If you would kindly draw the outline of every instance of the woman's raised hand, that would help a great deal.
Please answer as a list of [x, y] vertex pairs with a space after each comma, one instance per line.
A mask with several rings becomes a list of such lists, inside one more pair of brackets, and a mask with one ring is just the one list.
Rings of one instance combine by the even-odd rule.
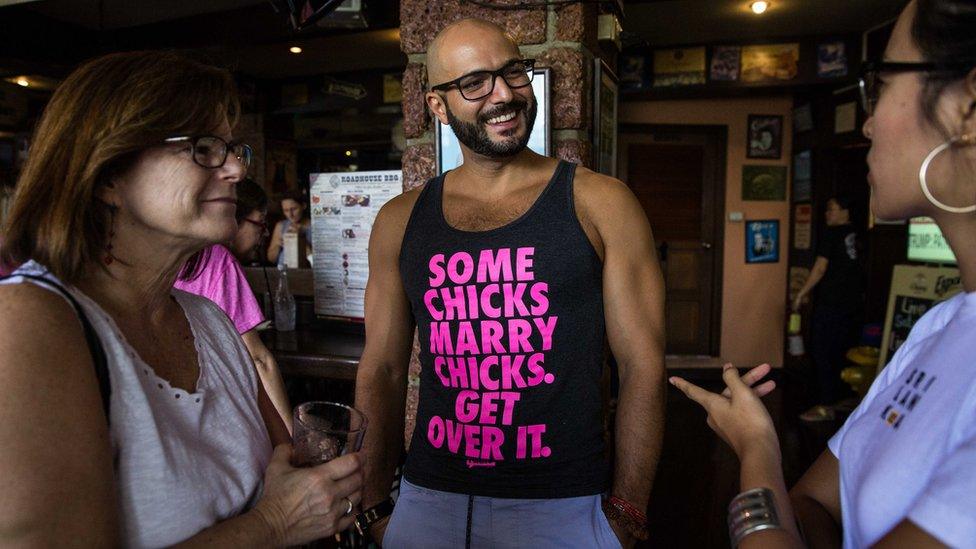
[[775, 389], [775, 384], [771, 379], [752, 387], [770, 372], [769, 364], [757, 366], [741, 377], [731, 364], [725, 364], [723, 368], [723, 378], [727, 387], [721, 394], [713, 393], [676, 376], [671, 377], [669, 381], [687, 396], [702, 406], [708, 414], [707, 423], [725, 442], [729, 444], [740, 458], [756, 445], [776, 444], [776, 435], [772, 421], [760, 398]]

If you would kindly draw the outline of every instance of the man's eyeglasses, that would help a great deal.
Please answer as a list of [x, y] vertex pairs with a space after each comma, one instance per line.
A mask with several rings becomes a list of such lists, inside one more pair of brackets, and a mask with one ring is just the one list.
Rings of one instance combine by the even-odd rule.
[[940, 72], [953, 72], [967, 69], [963, 64], [958, 66], [926, 62], [869, 62], [864, 64], [859, 79], [859, 86], [862, 106], [868, 116], [872, 116], [880, 96], [883, 86], [883, 82], [879, 76], [885, 73], [923, 72], [931, 73]]
[[188, 142], [191, 146], [193, 161], [204, 168], [213, 169], [220, 168], [225, 164], [228, 154], [232, 153], [246, 171], [251, 163], [252, 150], [249, 145], [238, 142], [228, 142], [219, 137], [210, 135], [201, 136], [178, 136], [165, 139], [166, 143]]
[[250, 223], [259, 227], [264, 235], [270, 234], [269, 227], [266, 221], [255, 221], [251, 219], [244, 217], [243, 221]]
[[467, 74], [451, 81], [430, 87], [432, 91], [445, 91], [456, 87], [464, 99], [474, 101], [482, 99], [490, 95], [493, 91], [497, 77], [502, 77], [510, 88], [516, 89], [528, 86], [533, 80], [535, 59], [523, 59], [511, 61], [495, 71], [478, 71]]

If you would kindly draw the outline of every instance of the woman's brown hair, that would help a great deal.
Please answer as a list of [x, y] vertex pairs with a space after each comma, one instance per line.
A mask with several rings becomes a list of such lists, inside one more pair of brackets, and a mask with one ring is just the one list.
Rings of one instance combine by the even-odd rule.
[[4, 232], [2, 258], [11, 265], [33, 259], [46, 266], [55, 276], [68, 283], [77, 282], [87, 265], [101, 262], [109, 233], [107, 205], [97, 199], [96, 189], [127, 169], [139, 153], [169, 137], [212, 133], [227, 119], [233, 127], [240, 106], [232, 74], [174, 52], [146, 51], [111, 54], [86, 62], [69, 75], [52, 96], [34, 133], [26, 164], [19, 179]]

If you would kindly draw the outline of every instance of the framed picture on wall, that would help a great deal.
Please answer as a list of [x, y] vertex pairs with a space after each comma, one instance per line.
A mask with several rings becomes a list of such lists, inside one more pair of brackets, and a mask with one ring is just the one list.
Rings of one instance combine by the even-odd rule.
[[746, 263], [779, 263], [779, 220], [753, 220], [745, 222], [745, 233]]
[[617, 116], [618, 96], [618, 85], [617, 78], [602, 59], [594, 59], [594, 79], [595, 85], [593, 114], [594, 112], [593, 133], [594, 155], [594, 167], [596, 171], [614, 177], [616, 176]]
[[778, 115], [748, 115], [747, 158], [776, 159], [782, 158], [783, 117]]
[[[537, 104], [536, 118], [530, 134], [528, 148], [541, 155], [549, 156], [551, 152], [551, 103], [550, 99], [551, 79], [551, 68], [535, 68], [531, 85]], [[462, 152], [457, 137], [450, 126], [442, 124], [435, 119], [437, 173], [440, 174], [460, 166], [463, 162]]]

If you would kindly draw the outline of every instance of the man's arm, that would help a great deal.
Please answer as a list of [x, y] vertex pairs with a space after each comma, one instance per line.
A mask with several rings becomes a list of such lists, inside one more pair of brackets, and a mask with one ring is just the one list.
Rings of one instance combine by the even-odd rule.
[[821, 280], [826, 272], [829, 263], [827, 258], [818, 255], [807, 279], [804, 285], [795, 298], [793, 306], [794, 310], [799, 310], [801, 304], [804, 297], [808, 295], [812, 290]]
[[[388, 498], [395, 469], [403, 447], [404, 419], [408, 366], [413, 340], [415, 324], [400, 276], [399, 265], [399, 253], [405, 227], [418, 193], [414, 192], [399, 196], [385, 205], [378, 215], [374, 224], [369, 245], [369, 275], [365, 298], [366, 345], [358, 367], [356, 390], [356, 407], [365, 413], [369, 421], [363, 451], [366, 458], [362, 506], [363, 511]], [[372, 531], [380, 541], [387, 521], [383, 520]]]
[[611, 349], [618, 365], [620, 388], [615, 421], [615, 457], [612, 495], [627, 501], [640, 510], [646, 510], [663, 439], [665, 391], [664, 348], [665, 334], [664, 307], [665, 291], [650, 227], [642, 207], [627, 187], [619, 181], [587, 172], [580, 180], [581, 213], [596, 229], [602, 242], [604, 266], [603, 286], [606, 329]]

